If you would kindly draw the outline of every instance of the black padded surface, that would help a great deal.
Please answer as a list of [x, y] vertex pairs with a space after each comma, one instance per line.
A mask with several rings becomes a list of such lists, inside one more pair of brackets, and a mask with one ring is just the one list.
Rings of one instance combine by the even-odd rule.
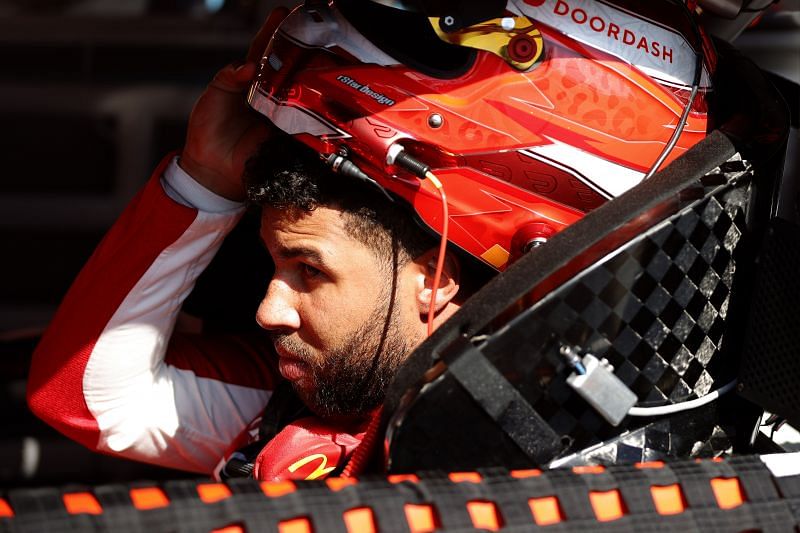
[[800, 300], [800, 227], [781, 219], [775, 219], [768, 230], [758, 260], [754, 288], [753, 302], [744, 345], [740, 382], [741, 394], [774, 413], [788, 418], [793, 425], [800, 428], [800, 311], [798, 307]]

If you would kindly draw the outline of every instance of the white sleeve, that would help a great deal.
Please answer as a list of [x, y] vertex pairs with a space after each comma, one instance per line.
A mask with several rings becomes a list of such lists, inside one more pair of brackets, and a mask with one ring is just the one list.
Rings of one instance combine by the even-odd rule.
[[269, 398], [277, 375], [265, 348], [251, 339], [201, 337], [169, 345], [180, 306], [244, 210], [243, 206], [213, 197], [178, 177], [166, 187], [185, 201], [175, 201], [166, 194], [163, 177], [168, 166], [173, 165], [170, 175], [177, 176], [175, 161], [164, 161], [139, 195], [133, 200], [104, 238], [71, 287], [33, 355], [27, 393], [29, 406], [36, 414], [63, 433], [93, 449], [174, 468], [209, 473], [234, 440], [258, 416]]
[[212, 213], [226, 213], [240, 211], [244, 203], [233, 201], [218, 195], [206, 188], [189, 175], [179, 164], [179, 156], [174, 156], [165, 170], [162, 181], [166, 194], [175, 201], [185, 206], [193, 207], [201, 211]]
[[217, 252], [224, 238], [239, 218], [244, 206], [213, 194], [195, 182], [172, 160], [161, 182], [169, 196], [177, 195], [179, 203], [200, 209], [197, 216], [178, 239], [162, 250], [150, 267], [131, 289], [98, 338], [84, 373], [83, 388], [88, 408], [97, 421], [99, 432], [98, 449], [165, 466], [209, 473], [233, 440], [260, 412], [270, 396], [270, 391], [227, 383], [215, 378], [197, 376], [193, 371], [181, 369], [165, 364], [164, 358], [181, 304], [192, 289], [197, 278]]

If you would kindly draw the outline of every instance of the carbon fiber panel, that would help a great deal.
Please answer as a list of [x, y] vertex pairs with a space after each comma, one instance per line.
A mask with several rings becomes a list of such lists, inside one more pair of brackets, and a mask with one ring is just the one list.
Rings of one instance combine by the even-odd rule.
[[[480, 348], [523, 393], [536, 410], [559, 434], [572, 436], [572, 451], [620, 433], [619, 428], [612, 428], [567, 385], [566, 377], [572, 372], [554, 352], [559, 342], [577, 346], [609, 361], [618, 376], [638, 397], [640, 406], [665, 405], [704, 395], [734, 379], [736, 366], [724, 361], [725, 326], [736, 267], [736, 252], [745, 231], [745, 212], [749, 198], [749, 186], [729, 187], [720, 185], [737, 179], [745, 168], [739, 160], [703, 178], [704, 189], [687, 190], [686, 198], [700, 197], [663, 222], [617, 250], [542, 299], [508, 325], [511, 331], [491, 338]], [[531, 357], [537, 344], [545, 357]], [[524, 329], [525, 343], [513, 332]], [[635, 427], [637, 421], [629, 418], [622, 424]]]

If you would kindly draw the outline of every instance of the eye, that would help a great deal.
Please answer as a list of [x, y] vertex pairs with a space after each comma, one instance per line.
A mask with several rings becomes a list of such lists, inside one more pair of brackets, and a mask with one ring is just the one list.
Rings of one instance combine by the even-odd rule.
[[318, 277], [322, 274], [321, 270], [320, 270], [309, 264], [305, 263], [300, 263], [300, 269], [303, 276], [310, 279]]

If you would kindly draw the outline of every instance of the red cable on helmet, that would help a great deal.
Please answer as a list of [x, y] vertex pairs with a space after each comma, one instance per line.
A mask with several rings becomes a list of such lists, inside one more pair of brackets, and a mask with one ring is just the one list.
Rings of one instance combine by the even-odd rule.
[[443, 270], [446, 252], [447, 238], [449, 226], [449, 212], [446, 194], [440, 181], [430, 170], [425, 175], [439, 192], [442, 204], [442, 213], [443, 219], [439, 250], [437, 260], [436, 268], [433, 280], [427, 324], [427, 335], [430, 336], [433, 330], [433, 323], [435, 315], [435, 306], [437, 293]]
[[436, 306], [436, 297], [444, 266], [449, 225], [449, 215], [447, 199], [442, 183], [431, 170], [430, 166], [418, 160], [406, 152], [398, 143], [389, 148], [387, 163], [401, 166], [422, 180], [426, 179], [438, 190], [442, 204], [442, 217], [443, 215], [440, 243], [436, 267], [433, 280], [427, 324], [427, 333], [429, 337], [432, 333]]

